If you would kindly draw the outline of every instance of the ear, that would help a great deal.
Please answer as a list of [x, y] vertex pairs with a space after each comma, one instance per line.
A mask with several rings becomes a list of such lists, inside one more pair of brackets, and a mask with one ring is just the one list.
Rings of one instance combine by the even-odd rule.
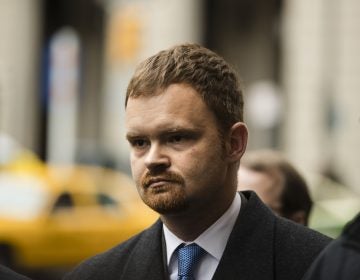
[[248, 136], [248, 130], [246, 125], [242, 122], [237, 122], [231, 127], [230, 131], [229, 140], [230, 138], [228, 154], [228, 158], [231, 162], [235, 162], [239, 160], [240, 160], [246, 149]]

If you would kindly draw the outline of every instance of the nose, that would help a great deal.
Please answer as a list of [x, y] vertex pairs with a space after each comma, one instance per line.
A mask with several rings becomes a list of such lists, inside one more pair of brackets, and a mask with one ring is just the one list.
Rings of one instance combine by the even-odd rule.
[[145, 165], [150, 172], [159, 172], [163, 171], [168, 168], [171, 164], [169, 156], [165, 153], [164, 148], [161, 147], [161, 145], [155, 143], [153, 144], [152, 144], [146, 156], [145, 161]]

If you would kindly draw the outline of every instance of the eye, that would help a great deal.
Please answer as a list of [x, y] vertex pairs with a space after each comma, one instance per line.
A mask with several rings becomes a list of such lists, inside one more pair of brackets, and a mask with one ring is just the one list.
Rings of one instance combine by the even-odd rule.
[[168, 140], [171, 143], [179, 143], [185, 140], [185, 137], [184, 136], [179, 134], [174, 134], [176, 135], [171, 135]]
[[148, 145], [148, 141], [144, 139], [134, 139], [130, 141], [131, 146], [135, 148], [141, 149], [146, 147]]

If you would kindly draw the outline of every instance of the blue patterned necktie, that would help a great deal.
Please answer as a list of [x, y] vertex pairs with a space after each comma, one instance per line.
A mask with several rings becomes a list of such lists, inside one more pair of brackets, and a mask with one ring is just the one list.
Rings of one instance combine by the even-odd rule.
[[181, 247], [178, 251], [178, 280], [194, 280], [194, 278], [193, 273], [197, 264], [202, 256], [204, 255], [206, 251], [195, 243], [185, 246]]

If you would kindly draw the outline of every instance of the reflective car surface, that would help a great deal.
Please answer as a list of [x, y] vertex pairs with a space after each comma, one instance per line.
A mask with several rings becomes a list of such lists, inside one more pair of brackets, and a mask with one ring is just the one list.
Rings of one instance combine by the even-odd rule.
[[44, 166], [40, 168], [30, 170], [13, 168], [0, 170], [0, 262], [10, 266], [29, 268], [68, 267], [75, 265], [82, 260], [105, 250], [125, 240], [144, 229], [156, 220], [157, 214], [149, 209], [141, 202], [131, 179], [121, 173], [99, 167], [81, 166], [72, 167]]

